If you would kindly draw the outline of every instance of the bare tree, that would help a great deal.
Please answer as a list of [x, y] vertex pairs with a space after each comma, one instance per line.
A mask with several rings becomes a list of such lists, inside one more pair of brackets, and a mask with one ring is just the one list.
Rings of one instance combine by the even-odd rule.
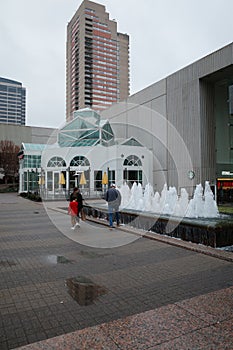
[[4, 141], [0, 141], [0, 168], [2, 168], [4, 172], [5, 176], [5, 183], [7, 184], [10, 179], [12, 179], [14, 184], [15, 178], [18, 174], [19, 164], [17, 155], [20, 149], [20, 147], [14, 144], [14, 142], [7, 140], [2, 140]]

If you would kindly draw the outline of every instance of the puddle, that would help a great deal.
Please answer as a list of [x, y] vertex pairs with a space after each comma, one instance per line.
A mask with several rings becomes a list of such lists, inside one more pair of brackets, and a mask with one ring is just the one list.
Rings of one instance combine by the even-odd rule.
[[108, 253], [101, 254], [94, 251], [87, 251], [81, 250], [79, 254], [87, 258], [93, 259], [96, 258], [105, 257], [111, 255]]
[[45, 257], [45, 258], [48, 263], [55, 264], [64, 264], [73, 263], [73, 261], [66, 258], [67, 257], [56, 255], [49, 255]]
[[15, 264], [17, 263], [11, 260], [5, 259], [4, 260], [0, 260], [0, 267], [9, 267], [17, 265]]
[[90, 279], [83, 276], [78, 276], [76, 277], [67, 279], [66, 282], [67, 287], [69, 293], [74, 300], [78, 302], [79, 305], [84, 306], [92, 304], [96, 298], [97, 299], [100, 295], [106, 294], [106, 289], [96, 284], [91, 280]]

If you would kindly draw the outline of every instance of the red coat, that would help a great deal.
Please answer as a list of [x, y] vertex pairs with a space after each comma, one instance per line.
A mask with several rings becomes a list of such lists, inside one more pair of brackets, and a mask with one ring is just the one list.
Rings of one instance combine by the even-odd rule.
[[68, 213], [72, 216], [77, 216], [78, 214], [78, 203], [77, 201], [73, 201], [69, 203]]

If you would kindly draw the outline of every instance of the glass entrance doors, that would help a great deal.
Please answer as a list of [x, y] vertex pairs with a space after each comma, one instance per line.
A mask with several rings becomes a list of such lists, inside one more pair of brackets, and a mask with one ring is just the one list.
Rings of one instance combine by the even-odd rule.
[[131, 187], [135, 181], [137, 184], [140, 183], [142, 184], [142, 170], [134, 170], [124, 169], [123, 176], [124, 182], [125, 182]]
[[54, 193], [59, 192], [59, 174], [61, 173], [57, 172], [53, 172], [53, 191]]

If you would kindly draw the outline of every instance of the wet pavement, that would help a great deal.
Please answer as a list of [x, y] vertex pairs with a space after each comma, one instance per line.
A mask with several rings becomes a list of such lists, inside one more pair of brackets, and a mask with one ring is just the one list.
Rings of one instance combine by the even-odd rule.
[[225, 252], [144, 232], [138, 232], [126, 226], [110, 231], [103, 221], [101, 226], [96, 220], [81, 222], [81, 229], [70, 232], [70, 219], [65, 210], [60, 210], [64, 205], [52, 203], [45, 211], [43, 203], [30, 202], [14, 194], [0, 194], [0, 349], [72, 349], [232, 349], [233, 323], [233, 265], [232, 252]]

